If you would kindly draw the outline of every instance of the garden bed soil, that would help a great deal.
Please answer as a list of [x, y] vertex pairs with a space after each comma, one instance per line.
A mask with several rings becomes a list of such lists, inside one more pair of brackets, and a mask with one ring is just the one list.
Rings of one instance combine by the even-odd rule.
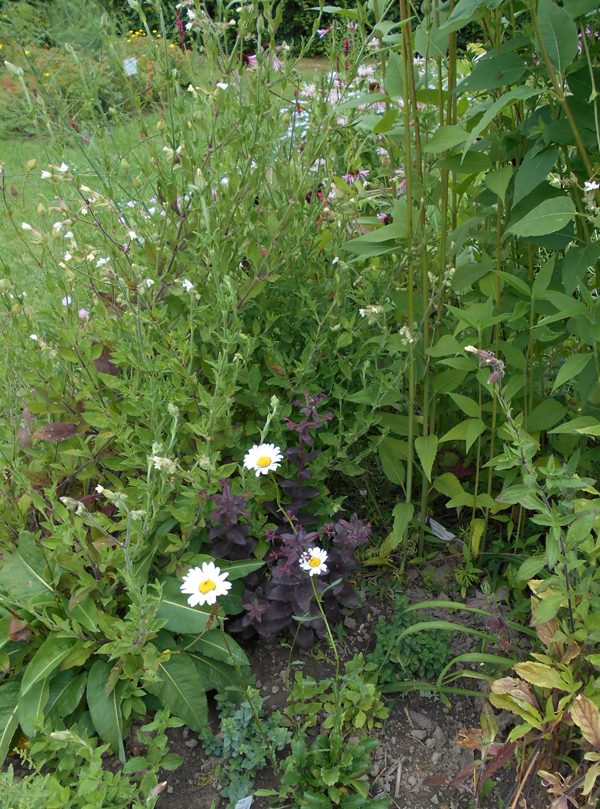
[[[470, 805], [470, 798], [465, 792], [454, 787], [424, 786], [422, 781], [431, 776], [453, 777], [473, 760], [473, 752], [458, 745], [455, 740], [460, 729], [479, 728], [482, 699], [450, 695], [451, 707], [446, 707], [435, 697], [413, 692], [402, 696], [390, 695], [383, 698], [391, 708], [390, 715], [382, 730], [376, 732], [380, 744], [372, 755], [373, 767], [369, 777], [371, 797], [388, 796], [392, 798], [391, 806], [400, 809], [461, 809]], [[216, 809], [224, 809], [229, 801], [219, 794], [223, 786], [216, 757], [205, 755], [196, 734], [185, 728], [170, 730], [171, 750], [184, 757], [184, 763], [177, 771], [164, 773], [162, 779], [168, 781], [156, 809], [210, 809], [213, 802]], [[278, 644], [272, 646], [256, 643], [247, 648], [252, 669], [261, 693], [269, 698], [264, 705], [266, 712], [285, 708], [286, 694], [284, 681], [290, 649]], [[374, 600], [353, 611], [344, 610], [343, 622], [345, 633], [340, 645], [341, 658], [348, 660], [359, 652], [369, 650], [374, 645], [374, 627], [380, 616], [391, 617], [392, 604]], [[332, 665], [325, 658], [328, 653], [328, 645], [325, 641], [308, 655], [294, 649], [293, 659], [302, 663], [293, 667], [318, 680], [332, 675]], [[482, 809], [498, 806], [498, 796], [505, 796], [515, 783], [513, 770], [505, 767], [492, 776], [498, 785], [481, 805]], [[447, 610], [434, 608], [425, 612], [428, 617], [449, 620], [483, 630], [487, 629], [485, 617], [467, 613], [459, 613], [449, 616]], [[458, 632], [453, 635], [452, 650], [455, 655], [474, 650], [477, 641], [475, 637]], [[276, 782], [268, 766], [256, 776], [255, 789], [276, 787]], [[411, 602], [433, 599], [432, 594], [412, 586], [405, 591]], [[266, 809], [271, 805], [268, 798], [254, 797], [253, 809]], [[211, 714], [211, 728], [218, 731], [217, 713], [213, 710]], [[479, 680], [472, 680], [465, 686], [476, 690]], [[447, 596], [441, 592], [438, 599], [447, 601]], [[499, 647], [488, 650], [502, 654]]]

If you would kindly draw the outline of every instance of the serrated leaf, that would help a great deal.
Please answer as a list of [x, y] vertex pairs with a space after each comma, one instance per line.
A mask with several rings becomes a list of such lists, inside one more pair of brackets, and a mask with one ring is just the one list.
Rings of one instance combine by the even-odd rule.
[[560, 672], [552, 667], [545, 664], [533, 661], [528, 661], [516, 664], [512, 667], [520, 677], [535, 686], [544, 688], [571, 691], [571, 687], [567, 684], [561, 676]]

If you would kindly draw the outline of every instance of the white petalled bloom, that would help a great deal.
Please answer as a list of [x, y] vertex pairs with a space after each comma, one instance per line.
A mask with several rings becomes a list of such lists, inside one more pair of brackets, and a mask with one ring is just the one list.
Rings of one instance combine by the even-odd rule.
[[137, 236], [135, 232], [131, 230], [127, 234], [129, 238], [133, 240], [133, 239], [137, 239]]
[[170, 474], [175, 474], [176, 470], [176, 463], [168, 458], [155, 455], [151, 458], [154, 465], [154, 468], [158, 470], [163, 470]]
[[63, 161], [58, 169], [58, 170], [63, 173], [67, 172], [69, 169], [68, 165], [65, 163]]
[[33, 230], [32, 226], [25, 222], [23, 222], [21, 226], [23, 230], [30, 231], [28, 230]]
[[308, 572], [311, 577], [315, 575], [320, 575], [328, 572], [328, 568], [325, 563], [328, 557], [327, 551], [318, 547], [309, 548], [306, 553], [301, 556], [299, 564], [302, 569]]
[[64, 259], [63, 260], [67, 262], [71, 260], [72, 259], [72, 255], [67, 251], [64, 255]]
[[260, 445], [254, 445], [245, 456], [243, 464], [245, 468], [255, 471], [257, 477], [262, 474], [265, 475], [270, 471], [278, 470], [283, 457], [279, 448], [272, 444], [262, 444]]
[[334, 265], [339, 262], [339, 258], [337, 255], [332, 261], [332, 265]]
[[215, 85], [219, 88], [224, 91], [228, 88], [229, 84], [223, 82], [219, 82]]
[[48, 179], [52, 177], [53, 176], [52, 173], [46, 170], [43, 170], [41, 173], [41, 179]]
[[31, 339], [38, 342], [39, 338], [36, 334], [32, 333], [29, 337], [29, 339]]
[[58, 233], [62, 229], [63, 225], [63, 223], [61, 222], [55, 222], [53, 225], [53, 229]]
[[598, 189], [600, 189], [600, 185], [598, 182], [594, 181], [585, 181], [584, 186], [586, 193], [590, 193]]
[[101, 258], [96, 261], [96, 266], [99, 267], [103, 266], [109, 263], [110, 262], [110, 258]]
[[149, 288], [155, 284], [155, 282], [153, 279], [149, 278], [148, 277], [145, 281], [146, 286]]
[[95, 490], [98, 494], [102, 494], [104, 492], [104, 488], [102, 485], [98, 484], [95, 489]]
[[72, 297], [70, 296], [66, 296], [61, 299], [61, 303], [63, 306], [67, 306], [71, 304], [72, 302]]
[[231, 582], [226, 581], [229, 572], [223, 572], [212, 562], [204, 562], [201, 567], [190, 568], [184, 577], [180, 589], [182, 593], [190, 596], [187, 600], [190, 606], [202, 605], [206, 604], [210, 606], [214, 605], [219, 597], [227, 594], [231, 587]]
[[71, 231], [67, 231], [65, 234], [65, 238], [74, 239], [74, 236], [72, 232]]
[[465, 351], [471, 353], [475, 353], [479, 350], [477, 348], [472, 345], [468, 345], [464, 347], [464, 349]]
[[367, 310], [363, 308], [362, 307], [359, 311], [360, 316], [364, 318], [366, 316], [367, 312]]
[[190, 281], [186, 278], [185, 277], [182, 281], [182, 285], [186, 291], [190, 291], [195, 288], [194, 287], [194, 286], [191, 281]]
[[224, 185], [228, 185], [229, 183], [229, 178], [227, 177], [225, 177], [220, 180], [220, 184]]

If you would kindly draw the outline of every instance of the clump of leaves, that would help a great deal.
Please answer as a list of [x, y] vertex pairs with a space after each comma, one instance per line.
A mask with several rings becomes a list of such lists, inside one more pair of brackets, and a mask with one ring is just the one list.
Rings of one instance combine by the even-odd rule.
[[240, 703], [232, 699], [231, 693], [217, 694], [221, 729], [215, 737], [207, 727], [200, 732], [200, 738], [206, 752], [227, 759], [226, 772], [230, 782], [220, 793], [231, 801], [230, 806], [250, 793], [255, 773], [266, 765], [268, 753], [265, 744], [265, 737], [272, 750], [281, 751], [291, 740], [291, 733], [284, 724], [284, 719], [280, 711], [275, 711], [266, 719], [262, 705], [266, 700], [256, 689], [248, 688], [248, 698]]
[[[355, 557], [356, 548], [367, 541], [372, 529], [354, 514], [349, 521], [342, 519], [311, 530], [309, 526], [318, 526], [319, 518], [310, 505], [319, 498], [321, 491], [307, 482], [313, 474], [307, 465], [322, 453], [314, 447], [313, 431], [323, 427], [333, 416], [319, 413], [318, 408], [325, 395], [305, 395], [305, 402], [295, 401], [303, 417], [298, 423], [285, 418], [288, 428], [298, 434], [300, 444], [286, 449], [284, 454], [298, 470], [294, 478], [277, 475], [277, 498], [264, 504], [271, 514], [274, 526], [264, 533], [272, 549], [267, 557], [268, 563], [260, 574], [253, 574], [246, 579], [242, 604], [247, 613], [229, 626], [229, 630], [248, 638], [257, 634], [266, 642], [274, 642], [281, 631], [289, 628], [301, 649], [308, 650], [325, 634], [325, 623], [319, 611], [310, 579], [298, 564], [302, 555], [315, 546], [326, 548], [328, 573], [320, 576], [315, 583], [328, 620], [333, 621], [338, 617], [340, 604], [351, 607], [357, 606], [358, 599], [349, 577], [360, 567]], [[258, 541], [250, 532], [250, 526], [239, 522], [240, 517], [249, 517], [245, 504], [246, 495], [233, 495], [227, 481], [222, 481], [222, 494], [211, 496], [217, 506], [210, 516], [217, 524], [210, 529], [209, 540], [214, 541], [210, 551], [217, 557], [228, 559], [247, 558], [252, 555]], [[293, 617], [299, 615], [307, 617], [298, 628]]]
[[408, 598], [402, 594], [396, 594], [394, 603], [395, 615], [391, 621], [381, 617], [375, 629], [376, 639], [375, 649], [367, 655], [367, 659], [378, 667], [380, 683], [389, 683], [401, 679], [410, 679], [414, 677], [424, 677], [430, 679], [437, 676], [452, 657], [450, 646], [451, 632], [444, 630], [425, 630], [398, 638], [402, 631], [418, 621], [411, 613], [404, 612], [408, 605]]

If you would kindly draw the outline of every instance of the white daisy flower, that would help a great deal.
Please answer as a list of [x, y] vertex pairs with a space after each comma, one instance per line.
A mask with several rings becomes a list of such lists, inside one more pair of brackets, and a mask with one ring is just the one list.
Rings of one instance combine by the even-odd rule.
[[190, 568], [180, 587], [182, 593], [188, 595], [188, 604], [193, 607], [197, 605], [214, 605], [219, 597], [227, 594], [231, 587], [231, 582], [226, 581], [229, 572], [223, 572], [212, 562], [204, 562], [201, 567]]
[[260, 445], [254, 445], [245, 456], [243, 464], [245, 468], [255, 471], [257, 478], [260, 474], [266, 475], [269, 471], [273, 471], [279, 468], [283, 457], [279, 448], [272, 444], [262, 444]]
[[308, 572], [311, 577], [315, 575], [320, 575], [328, 572], [328, 568], [325, 563], [328, 557], [326, 550], [317, 547], [309, 549], [300, 559], [300, 568]]
[[190, 291], [195, 288], [194, 287], [194, 286], [191, 281], [190, 281], [186, 278], [185, 277], [182, 281], [182, 285], [186, 291]]

